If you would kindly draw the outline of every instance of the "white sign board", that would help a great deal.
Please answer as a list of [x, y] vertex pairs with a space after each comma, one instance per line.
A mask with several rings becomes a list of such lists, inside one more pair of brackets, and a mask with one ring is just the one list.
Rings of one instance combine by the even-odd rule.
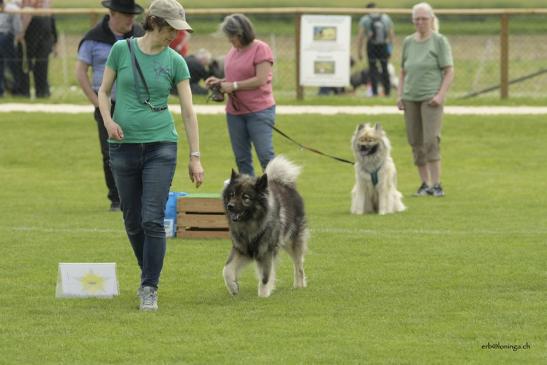
[[305, 86], [320, 86], [341, 87], [349, 85], [350, 77], [350, 66], [351, 48], [350, 44], [351, 34], [351, 16], [333, 16], [303, 15], [301, 19], [300, 62], [300, 85]]
[[92, 297], [111, 298], [119, 294], [119, 289], [116, 274], [116, 263], [59, 263], [58, 276], [56, 291], [56, 298], [71, 297]]

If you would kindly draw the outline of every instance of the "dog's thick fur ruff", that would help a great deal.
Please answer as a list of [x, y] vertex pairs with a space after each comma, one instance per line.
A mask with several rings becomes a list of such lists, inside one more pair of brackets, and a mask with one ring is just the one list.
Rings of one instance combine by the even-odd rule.
[[258, 286], [258, 296], [268, 298], [275, 286], [275, 264], [279, 249], [283, 248], [288, 252], [294, 262], [294, 288], [302, 288], [306, 286], [306, 279], [303, 266], [309, 234], [307, 227], [303, 201], [296, 189], [296, 179], [300, 172], [300, 168], [281, 156], [277, 156], [267, 166], [264, 175], [258, 178], [239, 174], [232, 170], [231, 180], [223, 192], [223, 202], [232, 241], [232, 248], [223, 270], [224, 281], [230, 294], [235, 295], [239, 293], [238, 277], [241, 270], [245, 265], [254, 260], [257, 266]]
[[402, 211], [406, 209], [402, 201], [402, 195], [397, 189], [397, 176], [395, 164], [391, 156], [391, 144], [380, 124], [373, 126], [367, 123], [358, 125], [351, 140], [351, 145], [355, 159], [355, 183], [352, 192], [351, 214], [364, 214], [377, 213], [381, 215]]

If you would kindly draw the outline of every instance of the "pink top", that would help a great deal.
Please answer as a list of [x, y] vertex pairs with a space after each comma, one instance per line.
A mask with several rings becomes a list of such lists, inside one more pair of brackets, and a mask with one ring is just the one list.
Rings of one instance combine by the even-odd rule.
[[[273, 65], [273, 55], [271, 49], [266, 43], [259, 40], [254, 40], [249, 46], [243, 49], [239, 49], [232, 47], [226, 56], [224, 62], [225, 80], [229, 82], [240, 81], [248, 79], [256, 76], [256, 66], [263, 62], [269, 62]], [[273, 106], [275, 103], [272, 90], [272, 73], [270, 72], [266, 83], [258, 88], [251, 90], [239, 90], [235, 91], [235, 99], [231, 96], [227, 103], [226, 111], [231, 114], [238, 115], [261, 111]]]

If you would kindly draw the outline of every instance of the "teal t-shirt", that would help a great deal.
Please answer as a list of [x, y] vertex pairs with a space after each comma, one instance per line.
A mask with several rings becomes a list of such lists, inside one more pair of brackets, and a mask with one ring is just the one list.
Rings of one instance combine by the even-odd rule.
[[[109, 55], [106, 65], [116, 72], [116, 105], [113, 120], [121, 126], [125, 138], [121, 141], [109, 141], [119, 143], [144, 143], [165, 141], [172, 142], [177, 142], [178, 138], [172, 114], [168, 109], [157, 112], [151, 110], [149, 106], [139, 101], [134, 78], [130, 53], [126, 40], [120, 40], [114, 44]], [[136, 39], [132, 39], [131, 44], [147, 84], [150, 94], [150, 102], [153, 106], [158, 107], [167, 105], [171, 87], [191, 77], [185, 60], [175, 51], [168, 47], [156, 55], [146, 55], [139, 49]], [[141, 86], [141, 99], [147, 96], [146, 90]]]
[[453, 66], [453, 61], [451, 48], [446, 37], [438, 33], [433, 33], [427, 40], [421, 41], [417, 41], [413, 35], [407, 36], [403, 42], [402, 57], [402, 62], [401, 66], [405, 72], [402, 100], [421, 101], [427, 100], [436, 95], [442, 83], [443, 77], [443, 69], [449, 66]]

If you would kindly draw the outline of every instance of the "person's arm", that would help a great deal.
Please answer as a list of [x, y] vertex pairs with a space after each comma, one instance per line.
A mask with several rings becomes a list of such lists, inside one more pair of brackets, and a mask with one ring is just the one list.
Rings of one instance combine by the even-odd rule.
[[[13, 33], [15, 37], [15, 41], [18, 42], [22, 39], [23, 39], [24, 35], [23, 27], [20, 15], [18, 14], [14, 14], [11, 16], [13, 31]], [[18, 10], [18, 8], [14, 8], [10, 7], [9, 10]], [[4, 11], [8, 10], [8, 8], [5, 8]]]
[[429, 103], [429, 105], [434, 106], [439, 106], [443, 104], [447, 92], [453, 81], [454, 77], [454, 70], [453, 66], [448, 66], [443, 69], [443, 79], [439, 90]]
[[[221, 82], [221, 87], [224, 92], [231, 93], [237, 90], [251, 90], [256, 89], [268, 82], [268, 78], [272, 71], [272, 65], [269, 61], [265, 61], [256, 65], [256, 75], [248, 79], [242, 80], [236, 80], [236, 82], [229, 82], [225, 81]], [[235, 88], [235, 83], [237, 83], [237, 88]]]
[[80, 60], [78, 60], [76, 64], [76, 78], [79, 83], [81, 88], [88, 99], [95, 107], [99, 106], [98, 98], [96, 94], [92, 88], [91, 83], [89, 79], [88, 72], [90, 65]]
[[402, 100], [402, 96], [404, 88], [404, 86], [405, 72], [403, 68], [401, 68], [399, 82], [397, 88], [397, 106], [399, 110], [403, 110], [405, 109], [404, 104]]
[[57, 57], [58, 53], [58, 33], [56, 23], [55, 16], [52, 15], [50, 18], [50, 31], [52, 35], [53, 39], [52, 50], [54, 57]]
[[225, 81], [225, 79], [221, 79], [214, 76], [210, 76], [205, 80], [205, 84], [207, 87], [211, 87], [211, 85], [217, 84]]
[[103, 74], [103, 78], [101, 86], [98, 92], [98, 101], [99, 107], [104, 123], [106, 129], [110, 138], [117, 140], [122, 140], [124, 136], [121, 127], [116, 123], [113, 120], [110, 113], [111, 107], [111, 103], [110, 96], [113, 84], [116, 78], [116, 72], [109, 67], [107, 65]]
[[393, 25], [393, 23], [388, 33], [388, 43], [393, 45], [393, 44], [395, 40], [395, 33]]
[[189, 158], [190, 158], [188, 167], [189, 171], [189, 176], [192, 182], [198, 187], [203, 183], [204, 173], [200, 160], [199, 131], [197, 119], [193, 106], [189, 79], [178, 82], [177, 88], [181, 109], [181, 113], [184, 123], [185, 130], [189, 148]]
[[364, 56], [364, 45], [366, 37], [366, 31], [364, 27], [363, 26], [359, 26], [359, 30], [357, 40], [357, 52], [358, 60], [362, 60]]

